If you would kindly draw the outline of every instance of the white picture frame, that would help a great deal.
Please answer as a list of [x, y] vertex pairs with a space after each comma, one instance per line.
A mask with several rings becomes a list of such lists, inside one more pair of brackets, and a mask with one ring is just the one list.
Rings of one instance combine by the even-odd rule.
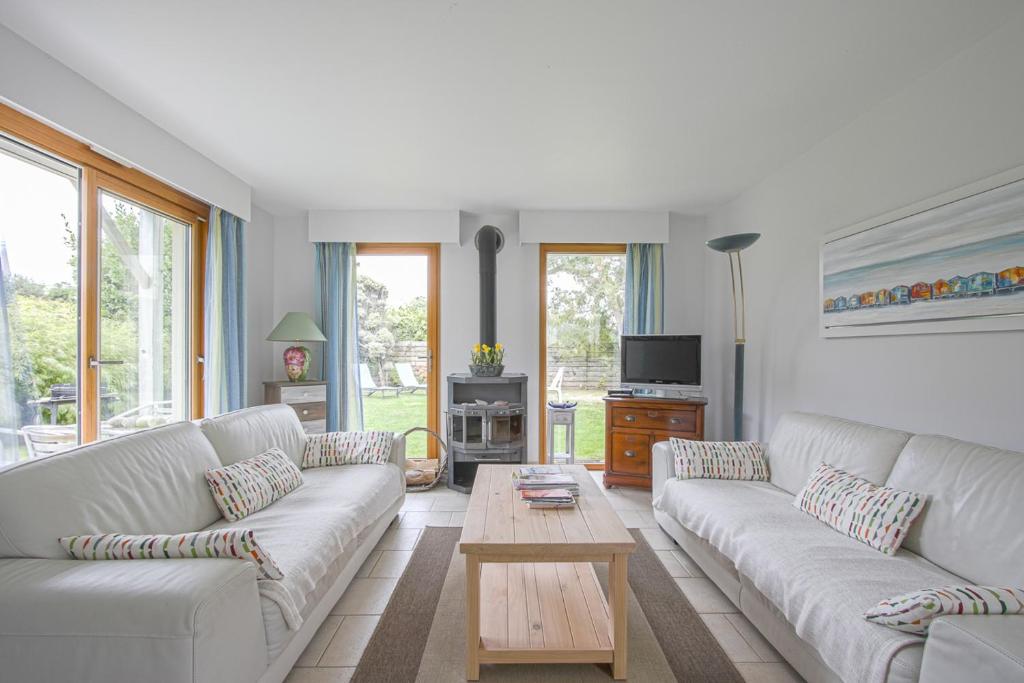
[[[818, 303], [820, 335], [825, 338], [1014, 330], [1024, 329], [1024, 288], [993, 289], [991, 299], [983, 299], [980, 294], [950, 294], [943, 284], [941, 296], [916, 299], [905, 305], [901, 282], [900, 304], [872, 304], [855, 310], [846, 308], [846, 297], [828, 295], [839, 290], [844, 278], [850, 279], [856, 292], [856, 284], [882, 281], [896, 267], [919, 273], [937, 268], [943, 261], [934, 254], [974, 251], [976, 245], [997, 243], [988, 239], [970, 242], [967, 230], [977, 230], [979, 235], [1005, 230], [992, 239], [1005, 239], [1013, 245], [1007, 250], [988, 246], [990, 257], [994, 250], [1022, 262], [1013, 264], [1011, 277], [1019, 276], [1018, 267], [1024, 267], [1024, 256], [1017, 257], [1017, 230], [1004, 226], [1017, 224], [1018, 202], [1020, 209], [1019, 234], [1024, 245], [1024, 165], [824, 235], [819, 246], [819, 290]], [[857, 256], [858, 252], [883, 250], [888, 239], [894, 243], [893, 254], [915, 249], [922, 251], [897, 260], [870, 262], [868, 257]], [[1001, 228], [993, 227], [996, 222], [977, 218], [989, 203], [994, 204], [1007, 207], [1000, 216], [1012, 216]], [[944, 278], [970, 280], [970, 272], [953, 276], [939, 273], [938, 279], [916, 283], [929, 285], [928, 292], [940, 291], [940, 282], [949, 284]], [[919, 241], [920, 247], [898, 242], [901, 236], [924, 235], [935, 233]], [[927, 252], [928, 239], [938, 244], [959, 241], [961, 245]], [[837, 271], [839, 263], [866, 265]], [[834, 307], [841, 297], [843, 301], [843, 311]], [[882, 288], [877, 291], [892, 294], [892, 290]], [[869, 286], [866, 295], [875, 291]]]

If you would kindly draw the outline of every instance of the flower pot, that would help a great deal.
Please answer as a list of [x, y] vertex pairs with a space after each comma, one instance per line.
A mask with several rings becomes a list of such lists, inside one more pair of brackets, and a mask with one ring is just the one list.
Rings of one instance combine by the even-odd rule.
[[504, 368], [503, 364], [489, 365], [475, 365], [471, 364], [469, 367], [472, 376], [481, 377], [497, 377], [502, 375]]

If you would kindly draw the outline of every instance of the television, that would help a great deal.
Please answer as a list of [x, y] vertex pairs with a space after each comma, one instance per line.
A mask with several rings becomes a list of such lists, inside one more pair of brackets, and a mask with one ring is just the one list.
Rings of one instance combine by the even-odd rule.
[[623, 335], [621, 339], [621, 382], [624, 387], [685, 390], [692, 392], [701, 390], [701, 335]]

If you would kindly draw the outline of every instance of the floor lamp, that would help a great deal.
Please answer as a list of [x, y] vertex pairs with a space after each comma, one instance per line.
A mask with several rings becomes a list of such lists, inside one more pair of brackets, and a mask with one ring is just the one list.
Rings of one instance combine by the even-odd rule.
[[[734, 417], [733, 438], [736, 442], [742, 440], [743, 394], [744, 380], [745, 316], [745, 299], [742, 266], [740, 252], [757, 241], [760, 237], [760, 233], [742, 233], [715, 238], [706, 242], [707, 246], [713, 250], [727, 254], [729, 258], [732, 288], [734, 316], [735, 356], [734, 389]], [[737, 275], [739, 284], [737, 293]]]

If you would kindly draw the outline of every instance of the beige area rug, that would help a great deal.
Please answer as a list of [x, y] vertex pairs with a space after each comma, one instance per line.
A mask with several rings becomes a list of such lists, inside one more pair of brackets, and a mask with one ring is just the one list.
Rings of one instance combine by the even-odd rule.
[[[427, 528], [422, 537], [366, 649], [351, 683], [460, 683], [465, 680], [465, 561], [456, 548], [461, 528]], [[628, 680], [641, 683], [670, 681], [740, 683], [742, 678], [639, 532], [633, 532], [639, 544], [630, 559], [628, 612]], [[607, 683], [612, 680], [608, 665], [481, 665], [482, 683]], [[596, 564], [595, 569], [603, 587], [607, 590], [607, 564]]]

